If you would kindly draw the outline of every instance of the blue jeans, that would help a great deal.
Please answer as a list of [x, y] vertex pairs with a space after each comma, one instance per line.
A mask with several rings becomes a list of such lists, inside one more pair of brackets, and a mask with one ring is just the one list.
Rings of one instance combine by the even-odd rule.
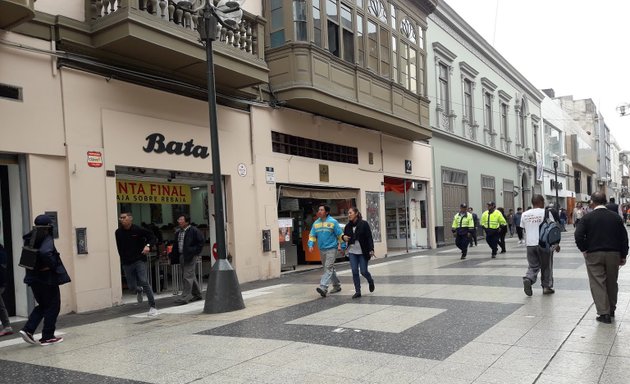
[[56, 322], [60, 309], [60, 293], [59, 286], [55, 285], [49, 285], [38, 283], [34, 283], [30, 286], [34, 297], [38, 304], [33, 310], [29, 316], [28, 320], [22, 329], [29, 333], [34, 334], [43, 318], [44, 322], [42, 332], [42, 339], [47, 340], [55, 337]]
[[127, 265], [122, 265], [125, 275], [128, 287], [128, 288], [134, 292], [144, 291], [147, 297], [148, 301], [150, 307], [155, 307], [155, 302], [152, 289], [147, 280], [147, 273], [146, 262], [142, 261], [138, 261]]
[[336, 287], [340, 286], [340, 281], [337, 276], [334, 266], [334, 261], [335, 263], [337, 252], [337, 248], [327, 249], [324, 250], [320, 249], [320, 257], [322, 264], [324, 267], [324, 272], [321, 278], [320, 282], [320, 286], [325, 289], [327, 289], [330, 282]]
[[367, 279], [368, 283], [373, 283], [373, 279], [371, 275], [368, 270], [368, 259], [360, 254], [349, 253], [348, 256], [350, 261], [355, 292], [360, 293], [361, 289], [359, 273]]

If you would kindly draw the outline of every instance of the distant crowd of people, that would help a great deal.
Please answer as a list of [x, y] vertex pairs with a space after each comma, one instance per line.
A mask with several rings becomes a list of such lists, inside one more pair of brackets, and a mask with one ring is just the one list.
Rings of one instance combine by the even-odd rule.
[[[506, 253], [505, 240], [507, 232], [512, 237], [515, 231], [518, 237], [518, 244], [525, 244], [527, 248], [527, 270], [522, 279], [524, 292], [528, 297], [533, 295], [533, 286], [540, 272], [542, 291], [544, 295], [555, 294], [553, 275], [553, 254], [560, 251], [560, 233], [566, 231], [568, 216], [564, 208], [556, 209], [552, 204], [546, 207], [543, 195], [537, 194], [532, 197], [532, 206], [523, 211], [520, 206], [515, 213], [510, 208], [506, 214], [502, 207], [497, 208], [494, 201], [487, 202], [487, 210], [483, 212], [480, 219], [466, 203], [460, 204], [460, 210], [454, 217], [451, 225], [457, 248], [461, 249], [461, 260], [466, 259], [468, 248], [477, 245], [477, 227], [482, 226], [486, 241], [491, 250], [491, 258], [495, 259], [500, 247], [502, 253]], [[577, 203], [573, 212], [574, 233], [575, 243], [584, 256], [591, 292], [597, 312], [596, 320], [609, 325], [615, 316], [618, 291], [617, 281], [619, 268], [625, 264], [628, 251], [628, 236], [625, 225], [630, 213], [630, 204], [618, 205], [613, 197], [607, 201], [604, 192], [595, 192], [588, 203]], [[549, 223], [557, 223], [557, 242], [544, 244], [541, 234], [548, 230]]]

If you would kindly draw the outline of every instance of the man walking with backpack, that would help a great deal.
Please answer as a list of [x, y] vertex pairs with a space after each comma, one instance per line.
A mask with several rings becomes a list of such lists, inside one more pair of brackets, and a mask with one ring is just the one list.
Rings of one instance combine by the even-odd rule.
[[523, 279], [523, 283], [524, 291], [527, 296], [533, 296], [532, 286], [536, 281], [539, 270], [541, 273], [541, 284], [543, 288], [543, 294], [552, 294], [555, 292], [553, 288], [553, 274], [552, 269], [553, 265], [552, 256], [553, 249], [560, 251], [559, 242], [555, 244], [541, 244], [540, 234], [541, 224], [549, 222], [557, 222], [557, 219], [552, 212], [544, 208], [545, 203], [543, 195], [537, 194], [532, 197], [532, 201], [533, 208], [526, 211], [522, 214], [520, 222], [520, 227], [525, 229], [525, 243], [527, 247], [527, 253], [528, 269]]

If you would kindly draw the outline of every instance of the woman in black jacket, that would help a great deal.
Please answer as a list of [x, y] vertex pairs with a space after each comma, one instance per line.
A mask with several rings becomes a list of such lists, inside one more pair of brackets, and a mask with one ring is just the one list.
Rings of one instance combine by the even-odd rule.
[[348, 256], [350, 261], [355, 289], [355, 293], [352, 297], [353, 299], [361, 297], [361, 289], [359, 273], [367, 279], [369, 286], [369, 291], [373, 292], [375, 288], [373, 279], [371, 275], [368, 271], [368, 261], [374, 254], [374, 247], [372, 233], [369, 225], [366, 221], [362, 220], [362, 216], [356, 207], [352, 207], [349, 211], [349, 223], [345, 226], [343, 240], [348, 244], [347, 248]]

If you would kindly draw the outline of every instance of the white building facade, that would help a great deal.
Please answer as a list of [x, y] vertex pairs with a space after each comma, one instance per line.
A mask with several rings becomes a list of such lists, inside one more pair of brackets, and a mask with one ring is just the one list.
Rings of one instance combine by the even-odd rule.
[[436, 236], [439, 243], [453, 242], [450, 226], [453, 215], [458, 211], [460, 203], [467, 203], [479, 214], [486, 209], [486, 202], [493, 201], [507, 210], [530, 206], [532, 194], [542, 192], [542, 165], [540, 161], [542, 128], [541, 111], [542, 93], [531, 84], [456, 13], [446, 3], [441, 2], [435, 12], [429, 16], [429, 32], [427, 36], [427, 61], [428, 95], [431, 101], [431, 125], [434, 133], [431, 142], [433, 147], [436, 213]]

